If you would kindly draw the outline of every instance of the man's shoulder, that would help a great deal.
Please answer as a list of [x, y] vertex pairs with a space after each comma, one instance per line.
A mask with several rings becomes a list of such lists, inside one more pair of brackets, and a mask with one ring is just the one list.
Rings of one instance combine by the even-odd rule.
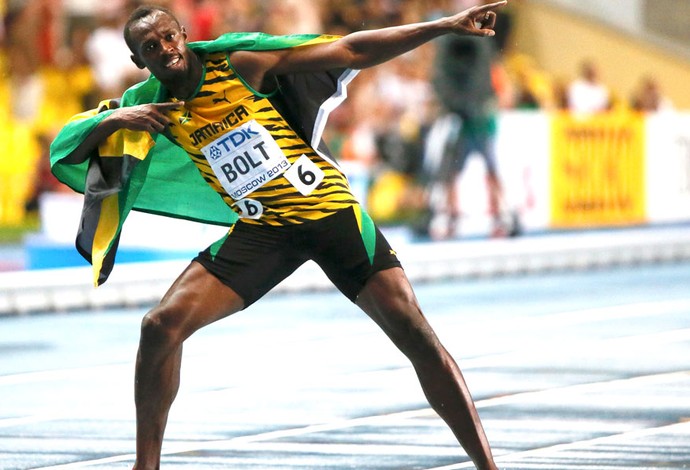
[[208, 41], [199, 41], [190, 43], [189, 47], [196, 52], [211, 53], [233, 50], [251, 50], [257, 47], [265, 33], [255, 32], [229, 32], [219, 36], [216, 39]]
[[340, 37], [338, 36], [315, 34], [297, 34], [277, 36], [261, 32], [228, 32], [211, 41], [202, 41], [190, 43], [189, 47], [196, 52], [212, 53], [213, 52], [242, 50], [251, 51], [274, 50], [295, 47], [315, 42], [327, 42], [335, 40]]

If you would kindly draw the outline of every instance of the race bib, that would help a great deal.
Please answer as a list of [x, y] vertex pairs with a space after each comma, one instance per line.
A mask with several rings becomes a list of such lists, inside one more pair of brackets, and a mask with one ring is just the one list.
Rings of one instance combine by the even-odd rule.
[[289, 168], [290, 164], [279, 146], [266, 129], [255, 121], [252, 120], [225, 134], [201, 149], [219, 181], [230, 197], [236, 200], [242, 199], [268, 182], [279, 176]]
[[286, 178], [302, 195], [307, 196], [319, 185], [324, 178], [324, 172], [306, 156], [302, 155], [285, 173]]

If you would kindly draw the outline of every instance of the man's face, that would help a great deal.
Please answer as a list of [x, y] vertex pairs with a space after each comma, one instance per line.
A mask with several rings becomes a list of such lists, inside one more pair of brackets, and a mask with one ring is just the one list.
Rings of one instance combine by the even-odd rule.
[[139, 68], [146, 68], [161, 81], [175, 79], [183, 80], [189, 75], [190, 57], [193, 52], [187, 48], [186, 40], [187, 36], [185, 31], [179, 25], [175, 19], [163, 12], [156, 12], [141, 19], [133, 25], [130, 31], [133, 40], [136, 46], [132, 59]]

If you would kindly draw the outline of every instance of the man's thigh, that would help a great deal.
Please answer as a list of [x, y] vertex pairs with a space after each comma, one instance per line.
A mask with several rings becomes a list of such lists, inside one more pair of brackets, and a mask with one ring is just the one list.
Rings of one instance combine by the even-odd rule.
[[313, 259], [324, 271], [337, 288], [353, 302], [372, 275], [380, 271], [401, 266], [396, 253], [368, 215], [358, 205], [341, 211], [319, 222], [318, 229], [309, 234], [313, 247], [310, 252]]
[[244, 301], [234, 290], [224, 284], [201, 265], [193, 261], [178, 277], [166, 293], [157, 307], [151, 312], [157, 312], [161, 321], [179, 329], [185, 338], [195, 331], [211, 323], [241, 310], [244, 306]]
[[255, 302], [288, 276], [307, 260], [306, 255], [296, 243], [294, 226], [280, 227], [263, 226], [245, 223], [240, 221], [229, 231], [227, 235], [200, 253], [194, 260], [205, 268], [223, 284], [238, 294], [244, 302], [245, 308]]

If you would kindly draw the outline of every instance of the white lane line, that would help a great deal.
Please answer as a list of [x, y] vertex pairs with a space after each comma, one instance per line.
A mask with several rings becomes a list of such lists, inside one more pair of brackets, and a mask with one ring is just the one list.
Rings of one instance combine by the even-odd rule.
[[[559, 343], [559, 352], [562, 354], [568, 351], [569, 345], [578, 350], [585, 348], [588, 352], [593, 353], [599, 349], [608, 349], [615, 346], [621, 347], [628, 343], [632, 345], [642, 344], [648, 347], [652, 345], [659, 346], [690, 340], [690, 328], [680, 330], [610, 339], [608, 338], [584, 342], [580, 341], [566, 342]], [[502, 364], [505, 360], [519, 354], [543, 349], [543, 347], [535, 347], [515, 350], [509, 352], [491, 355], [460, 361], [461, 367], [464, 371]], [[71, 414], [67, 412], [63, 415], [52, 413], [50, 414], [0, 419], [0, 429], [25, 424], [54, 421], [72, 418]], [[547, 393], [552, 390], [571, 389], [580, 386], [590, 389], [594, 383], [587, 383], [579, 385], [569, 385], [530, 392], [523, 392], [477, 402], [477, 407], [494, 405], [479, 405], [493, 400], [511, 400], [511, 397], [523, 397], [529, 394], [540, 394]], [[75, 374], [102, 369], [106, 370], [116, 367], [124, 367], [131, 368], [130, 364], [122, 365], [73, 369], [64, 372], [70, 377]], [[354, 373], [349, 376], [363, 376], [381, 374], [379, 370]], [[60, 378], [59, 371], [45, 372], [45, 377]], [[618, 381], [615, 379], [611, 381], [595, 382], [605, 385]], [[687, 372], [680, 371], [660, 375], [683, 374]], [[621, 381], [637, 380], [637, 378], [626, 378]], [[224, 393], [222, 390], [210, 393]], [[652, 375], [642, 377], [656, 377]], [[40, 376], [44, 374], [34, 373]]]
[[[532, 323], [541, 327], [551, 323], [559, 328], [590, 322], [600, 322], [605, 320], [628, 319], [643, 317], [654, 317], [678, 313], [673, 310], [680, 308], [690, 308], [690, 299], [673, 300], [654, 302], [642, 302], [606, 307], [600, 307], [554, 313], [536, 317], [523, 317], [502, 321], [503, 326], [512, 321], [523, 329], [528, 329]], [[131, 367], [131, 362], [115, 364], [43, 371], [29, 372], [4, 375], [0, 375], [0, 386], [13, 385], [64, 379], [92, 372], [100, 372], [104, 370], [126, 367]], [[621, 338], [609, 339], [606, 341], [633, 341], [637, 338], [643, 338], [647, 339], [665, 333], [653, 333], [648, 336], [644, 335]], [[473, 367], [483, 360], [480, 358], [463, 361], [464, 367]], [[505, 352], [484, 356], [490, 359], [496, 357], [508, 355], [523, 351], [521, 350]], [[676, 333], [669, 332], [665, 334], [675, 334], [681, 336], [676, 340], [684, 340], [687, 330], [676, 330]]]
[[[657, 301], [637, 302], [601, 307], [595, 307], [564, 311], [539, 315], [516, 315], [500, 320], [501, 329], [510, 331], [513, 327], [524, 331], [534, 329], [538, 331], [552, 328], [561, 331], [564, 327], [587, 324], [594, 324], [611, 320], [632, 319], [648, 317], [655, 318], [660, 316], [687, 313], [690, 309], [690, 298]], [[479, 320], [466, 323], [454, 322], [453, 325], [469, 331], [483, 329], [486, 320]], [[475, 329], [474, 325], [478, 325]]]
[[505, 360], [509, 359], [507, 367], [514, 363], [516, 355], [538, 352], [543, 353], [547, 351], [563, 356], [570, 352], [575, 352], [579, 354], [584, 350], [589, 356], [596, 355], [599, 350], [611, 355], [612, 348], [618, 348], [622, 350], [657, 348], [661, 346], [690, 341], [690, 328], [685, 328], [646, 334], [609, 338], [584, 339], [580, 337], [576, 338], [551, 338], [553, 344], [557, 344], [558, 348], [557, 352], [549, 349], [549, 343], [545, 342], [533, 343], [528, 347], [516, 349], [505, 352], [484, 355], [479, 357], [458, 361], [462, 370], [474, 369], [505, 364]]
[[0, 428], [4, 428], [16, 426], [20, 426], [39, 423], [51, 421], [55, 421], [66, 418], [64, 415], [54, 414], [42, 414], [44, 415], [29, 416], [10, 418], [0, 419]]
[[675, 371], [620, 379], [616, 379], [555, 387], [546, 389], [524, 392], [480, 400], [474, 404], [478, 409], [517, 403], [523, 402], [526, 399], [543, 398], [548, 395], [559, 394], [567, 391], [570, 396], [574, 393], [596, 392], [623, 385], [635, 387], [636, 386], [660, 384], [686, 380], [690, 383], [690, 371]]
[[[298, 428], [279, 430], [221, 440], [196, 442], [163, 447], [162, 455], [171, 455], [210, 449], [218, 450], [264, 441], [328, 431], [344, 429], [364, 425], [378, 424], [391, 419], [407, 419], [434, 414], [431, 409], [423, 409], [352, 419], [340, 420], [336, 422], [305, 426]], [[59, 470], [70, 469], [102, 464], [134, 460], [135, 454], [122, 455], [84, 461], [55, 466], [41, 467], [33, 470]]]
[[[676, 313], [677, 309], [690, 309], [690, 299], [678, 299], [665, 301], [641, 302], [605, 307], [591, 308], [561, 312], [534, 317], [521, 317], [501, 322], [505, 326], [508, 321], [525, 328], [532, 324], [539, 325], [552, 324], [558, 328], [591, 322], [595, 323], [606, 320], [619, 319], [630, 319], [647, 316], [652, 317]], [[107, 368], [129, 366], [128, 364], [114, 364], [103, 366], [96, 366], [12, 374], [0, 376], [0, 386], [60, 379], [77, 375], [87, 371], [100, 370]]]
[[[430, 407], [421, 409], [338, 421], [295, 428], [267, 432], [220, 440], [196, 442], [166, 446], [161, 455], [171, 455], [206, 450], [229, 450], [259, 442], [356, 427], [366, 425], [379, 426], [393, 420], [401, 420], [437, 416]], [[566, 386], [536, 391], [526, 392], [476, 401], [477, 408], [484, 408], [522, 402], [525, 398], [530, 399], [549, 394], [558, 394], [564, 392], [582, 392], [602, 389], [622, 384], [636, 385], [662, 383], [677, 379], [690, 379], [690, 371], [649, 375], [645, 376]], [[121, 455], [54, 466], [42, 467], [34, 470], [64, 470], [134, 460], [135, 454]], [[606, 437], [547, 447], [508, 455], [500, 458], [513, 458], [512, 456], [544, 451], [575, 446], [618, 436], [631, 436], [639, 434], [652, 433], [657, 429], [664, 429], [668, 426], [660, 428], [644, 429]], [[473, 468], [464, 466], [466, 464], [454, 464], [454, 465], [431, 470], [448, 470], [458, 468]]]
[[[520, 459], [533, 457], [565, 451], [573, 449], [577, 449], [586, 446], [592, 446], [630, 439], [642, 438], [655, 435], [666, 432], [682, 432], [683, 434], [690, 435], [690, 422], [680, 422], [657, 427], [640, 429], [617, 434], [560, 444], [507, 454], [500, 455], [495, 457], [497, 463], [513, 462]], [[471, 468], [475, 468], [473, 464], [469, 462], [465, 462], [439, 467], [430, 468], [425, 470], [455, 470]]]
[[60, 369], [19, 373], [0, 376], [0, 386], [10, 386], [31, 383], [53, 381], [58, 381], [75, 377], [79, 377], [93, 372], [102, 373], [115, 369], [120, 369], [125, 367], [131, 370], [132, 365], [131, 361], [126, 363], [121, 363]]
[[[599, 307], [561, 312], [534, 317], [522, 317], [506, 320], [501, 323], [503, 327], [512, 323], [525, 330], [532, 324], [542, 327], [548, 324], [559, 328], [592, 322], [597, 323], [605, 320], [622, 319], [630, 319], [642, 317], [654, 317], [677, 313], [678, 308], [690, 310], [690, 299], [676, 299], [666, 301], [642, 302], [604, 307]], [[100, 371], [112, 368], [131, 367], [130, 362], [115, 364], [75, 368], [0, 375], [0, 386], [39, 382], [65, 379], [92, 371]], [[519, 350], [483, 356], [488, 357], [510, 355], [523, 350]], [[481, 357], [462, 362], [471, 365], [474, 361], [481, 361]], [[646, 335], [626, 337], [634, 341], [635, 338], [648, 338]], [[596, 340], [597, 341], [614, 341], [620, 338]], [[654, 333], [649, 336], [653, 336], [660, 333]]]

